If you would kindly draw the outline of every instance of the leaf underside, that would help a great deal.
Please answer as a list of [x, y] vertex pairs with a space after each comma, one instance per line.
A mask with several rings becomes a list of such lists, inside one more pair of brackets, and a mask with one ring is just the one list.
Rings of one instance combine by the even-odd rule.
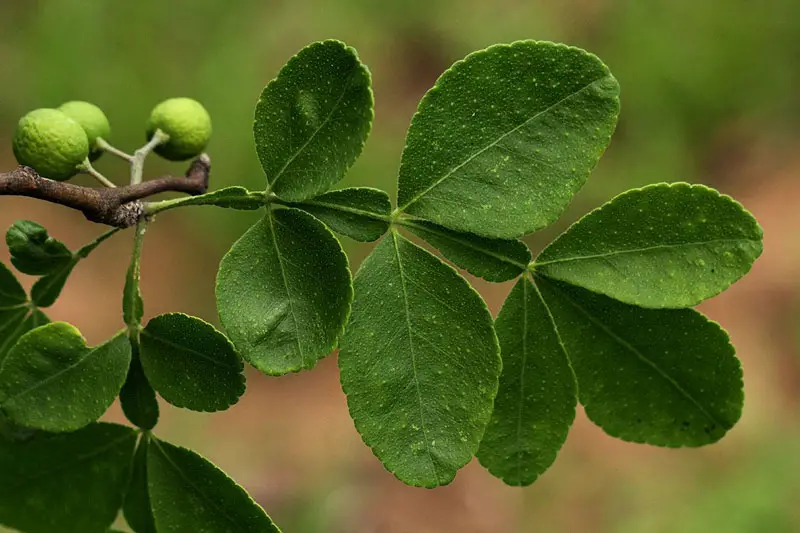
[[497, 45], [470, 55], [446, 71], [422, 100], [410, 126], [399, 172], [398, 204], [401, 211], [429, 220], [454, 230], [498, 238], [516, 238], [549, 225], [563, 212], [572, 197], [583, 185], [610, 141], [619, 109], [619, 85], [607, 68], [597, 57], [579, 49], [547, 42], [522, 41], [507, 45]]
[[335, 348], [348, 317], [352, 298], [352, 288], [347, 258], [335, 236], [321, 223], [313, 217], [296, 209], [279, 208], [271, 211], [240, 238], [222, 260], [217, 279], [217, 303], [221, 321], [240, 355], [249, 363], [266, 374], [279, 375], [310, 368]]
[[736, 201], [703, 185], [675, 184], [657, 184], [626, 192], [585, 216], [549, 245], [536, 260], [536, 271], [540, 275], [577, 285], [624, 302], [645, 307], [664, 308], [690, 307], [721, 292], [748, 272], [762, 251], [762, 231], [755, 219]]
[[482, 441], [477, 457], [490, 472], [510, 485], [529, 485], [551, 466], [565, 441], [575, 416], [577, 401], [576, 382], [563, 345], [548, 310], [536, 288], [527, 278], [523, 276], [514, 286], [497, 318], [495, 325], [500, 344], [503, 367], [492, 417]]
[[330, 40], [312, 44], [303, 49], [284, 66], [276, 79], [269, 83], [263, 91], [255, 107], [254, 135], [257, 153], [267, 178], [270, 191], [286, 201], [302, 201], [325, 192], [335, 183], [341, 180], [347, 170], [359, 156], [370, 131], [373, 117], [373, 100], [369, 70], [360, 63], [355, 50], [338, 41]]
[[354, 282], [356, 296], [351, 317], [340, 349], [339, 362], [342, 387], [347, 396], [351, 416], [363, 439], [390, 472], [408, 485], [433, 487], [451, 482], [457, 471], [474, 456], [490, 416], [500, 370], [497, 340], [492, 327], [491, 316], [481, 298], [457, 272], [434, 256], [392, 231], [374, 250], [362, 265]]
[[740, 419], [743, 402], [742, 369], [726, 333], [721, 327], [693, 309], [646, 309], [629, 305], [580, 288], [538, 277], [535, 281], [553, 317], [577, 377], [579, 396], [588, 417], [610, 435], [629, 441], [669, 447], [700, 446], [718, 441]]

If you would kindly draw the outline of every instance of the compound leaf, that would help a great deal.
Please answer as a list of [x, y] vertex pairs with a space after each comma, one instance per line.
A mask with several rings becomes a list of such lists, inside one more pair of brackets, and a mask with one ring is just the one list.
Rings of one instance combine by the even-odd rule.
[[339, 41], [329, 40], [311, 44], [302, 50], [283, 67], [278, 76], [265, 87], [255, 107], [254, 135], [257, 152], [269, 184], [269, 190], [284, 200], [301, 201], [321, 194], [343, 178], [345, 173], [360, 154], [370, 131], [373, 117], [373, 100], [369, 70], [359, 61], [356, 51]]
[[508, 45], [497, 45], [470, 55], [447, 70], [422, 100], [410, 126], [400, 168], [398, 202], [400, 210], [434, 222], [454, 230], [498, 238], [516, 238], [547, 226], [559, 216], [586, 180], [610, 141], [619, 110], [619, 86], [607, 67], [595, 56], [579, 49], [549, 42], [521, 41]]
[[368, 242], [375, 241], [388, 231], [391, 208], [391, 203], [388, 193], [378, 189], [358, 187], [333, 191], [295, 205], [297, 207], [313, 215], [324, 223], [335, 232], [361, 242]]
[[150, 430], [156, 426], [159, 418], [159, 407], [155, 392], [145, 376], [139, 356], [138, 344], [132, 344], [132, 357], [126, 381], [120, 392], [120, 404], [127, 419], [139, 428]]
[[23, 426], [55, 432], [76, 430], [98, 419], [115, 400], [125, 380], [131, 357], [131, 348], [127, 338], [121, 333], [99, 346], [88, 348], [84, 339], [75, 327], [63, 322], [55, 322], [37, 328], [23, 335], [9, 353], [0, 371], [0, 409], [13, 421]]
[[224, 257], [219, 268], [216, 291], [220, 319], [240, 355], [253, 366], [268, 375], [278, 375], [310, 368], [319, 360], [334, 349], [348, 317], [353, 294], [347, 258], [335, 236], [319, 221], [304, 212], [290, 208], [279, 208], [271, 211], [244, 234]]
[[500, 372], [499, 349], [490, 314], [481, 298], [453, 268], [393, 231], [380, 243], [363, 263], [354, 283], [356, 295], [352, 316], [341, 345], [339, 360], [342, 387], [347, 396], [351, 416], [364, 441], [389, 471], [409, 485], [432, 487], [450, 483], [458, 470], [474, 456], [490, 417]]
[[646, 309], [629, 305], [577, 287], [537, 277], [536, 282], [555, 320], [578, 380], [579, 397], [588, 417], [610, 435], [624, 440], [673, 447], [706, 445], [719, 440], [740, 418], [743, 402], [742, 370], [726, 332], [716, 324], [692, 309]]
[[164, 400], [178, 407], [207, 412], [223, 410], [236, 403], [245, 390], [245, 379], [243, 373], [243, 364], [230, 341], [210, 324], [198, 318], [179, 313], [162, 314], [151, 319], [141, 333], [140, 359], [148, 381]]
[[510, 485], [529, 485], [551, 466], [565, 441], [575, 416], [577, 401], [576, 382], [563, 345], [549, 312], [536, 288], [527, 278], [523, 277], [516, 283], [498, 316], [495, 325], [500, 344], [503, 368], [493, 414], [476, 457], [491, 473]]
[[134, 429], [114, 424], [95, 423], [73, 433], [55, 434], [39, 433], [31, 439], [21, 442], [0, 441], [0, 471], [2, 475], [0, 486], [0, 523], [27, 533], [105, 533], [112, 524], [122, 503], [130, 472], [131, 458], [137, 441]]
[[45, 275], [58, 271], [72, 260], [73, 254], [63, 243], [49, 236], [46, 228], [34, 222], [25, 220], [18, 220], [10, 227], [6, 234], [6, 241], [10, 251], [12, 264], [21, 272], [32, 275]]
[[145, 434], [140, 438], [133, 461], [131, 475], [122, 510], [125, 520], [135, 533], [156, 533], [154, 518], [150, 502], [147, 472], [148, 450], [150, 443], [150, 436]]
[[213, 464], [194, 452], [152, 438], [147, 449], [147, 476], [150, 500], [157, 531], [220, 533], [280, 533], [279, 529], [247, 492]]
[[432, 223], [420, 220], [416, 221], [405, 220], [401, 223], [412, 232], [425, 240], [440, 251], [443, 256], [470, 273], [491, 282], [501, 282], [513, 279], [526, 271], [531, 258], [530, 252], [525, 244], [517, 240], [496, 239], [479, 236], [474, 234], [457, 232]]
[[748, 272], [762, 251], [762, 230], [752, 215], [733, 199], [705, 186], [676, 183], [653, 185], [626, 192], [585, 216], [549, 245], [536, 260], [536, 271], [543, 276], [568, 282], [628, 303], [644, 307], [667, 308], [690, 307], [721, 292]]

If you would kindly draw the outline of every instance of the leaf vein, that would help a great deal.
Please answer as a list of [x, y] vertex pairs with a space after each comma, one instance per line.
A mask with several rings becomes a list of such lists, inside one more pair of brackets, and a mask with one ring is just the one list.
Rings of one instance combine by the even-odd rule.
[[412, 328], [410, 320], [410, 313], [408, 303], [408, 295], [406, 287], [406, 279], [401, 261], [398, 243], [398, 237], [396, 232], [392, 232], [393, 243], [401, 281], [407, 330], [409, 341], [409, 348], [412, 364], [413, 377], [417, 395], [420, 419], [420, 423], [427, 452], [436, 482], [439, 483], [439, 476], [431, 450], [428, 438], [424, 415], [422, 398], [416, 364], [416, 356], [414, 352], [414, 346]]
[[505, 138], [526, 126], [539, 117], [557, 107], [566, 101], [580, 94], [587, 89], [611, 76], [606, 73], [603, 77], [596, 79], [547, 107], [501, 135], [496, 139], [466, 158], [464, 161], [453, 168], [403, 205], [400, 209], [401, 212], [406, 209], [412, 204], [419, 200], [423, 196], [439, 185], [456, 172], [471, 162], [471, 161], [499, 143]]

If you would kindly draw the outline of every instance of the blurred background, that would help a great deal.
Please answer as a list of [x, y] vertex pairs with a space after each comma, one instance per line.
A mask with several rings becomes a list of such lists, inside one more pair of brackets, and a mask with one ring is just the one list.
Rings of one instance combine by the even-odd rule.
[[[251, 139], [252, 109], [261, 90], [289, 57], [311, 41], [337, 37], [356, 47], [373, 73], [377, 118], [364, 154], [341, 185], [374, 185], [394, 193], [404, 134], [419, 99], [453, 60], [495, 43], [526, 39], [563, 41], [597, 53], [610, 67], [622, 86], [622, 115], [613, 143], [589, 182], [557, 225], [528, 239], [535, 252], [571, 221], [627, 188], [664, 180], [706, 183], [734, 196], [756, 215], [765, 230], [765, 252], [747, 277], [700, 309], [728, 329], [745, 367], [746, 407], [741, 421], [720, 443], [704, 449], [667, 450], [615, 441], [587, 422], [582, 411], [556, 464], [530, 488], [507, 488], [474, 462], [461, 471], [452, 485], [434, 490], [407, 488], [385, 471], [353, 429], [339, 384], [335, 353], [311, 371], [277, 379], [248, 373], [248, 393], [228, 412], [208, 416], [162, 406], [161, 437], [198, 450], [243, 484], [286, 533], [571, 532], [591, 533], [800, 532], [800, 380], [798, 279], [800, 256], [800, 5], [796, 0], [491, 0], [280, 0], [136, 0], [0, 0], [0, 169], [14, 167], [10, 139], [17, 119], [29, 110], [79, 98], [101, 105], [112, 120], [112, 143], [131, 152], [144, 141], [144, 123], [153, 105], [170, 96], [189, 96], [204, 102], [214, 120], [212, 187], [238, 184], [257, 189], [265, 184]], [[179, 310], [216, 322], [213, 282], [220, 257], [257, 215], [203, 206], [163, 214], [147, 233], [142, 270], [146, 316]], [[128, 231], [104, 245], [79, 266], [49, 316], [75, 323], [92, 344], [102, 341], [122, 326], [120, 295], [132, 237]], [[20, 217], [38, 221], [73, 248], [88, 242], [101, 231], [76, 212], [32, 200], [2, 198], [1, 229]], [[495, 314], [511, 287], [472, 280]], [[127, 168], [107, 155], [97, 165], [111, 179], [124, 180]], [[183, 173], [183, 166], [152, 160], [147, 174]], [[355, 267], [371, 248], [345, 241]], [[106, 418], [122, 421], [116, 405]]]

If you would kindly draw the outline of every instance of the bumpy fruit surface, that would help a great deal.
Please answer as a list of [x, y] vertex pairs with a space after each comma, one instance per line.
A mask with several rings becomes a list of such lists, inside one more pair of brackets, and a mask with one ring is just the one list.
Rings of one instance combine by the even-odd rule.
[[203, 152], [210, 139], [212, 128], [210, 116], [203, 106], [197, 101], [187, 98], [172, 98], [158, 104], [153, 110], [147, 125], [147, 139], [151, 139], [157, 129], [169, 135], [169, 141], [155, 148], [155, 152], [164, 158], [175, 161], [185, 160], [196, 156]]
[[84, 162], [89, 152], [89, 142], [86, 134], [80, 125], [61, 111], [54, 109], [36, 109], [20, 119], [13, 137], [13, 151], [18, 162], [22, 165], [31, 167], [44, 177], [60, 181], [66, 180], [78, 172], [78, 166]]
[[71, 101], [62, 105], [58, 109], [77, 122], [84, 130], [88, 139], [90, 150], [90, 159], [95, 161], [103, 152], [97, 148], [97, 138], [107, 139], [110, 137], [111, 129], [108, 119], [103, 111], [95, 105], [84, 101]]

